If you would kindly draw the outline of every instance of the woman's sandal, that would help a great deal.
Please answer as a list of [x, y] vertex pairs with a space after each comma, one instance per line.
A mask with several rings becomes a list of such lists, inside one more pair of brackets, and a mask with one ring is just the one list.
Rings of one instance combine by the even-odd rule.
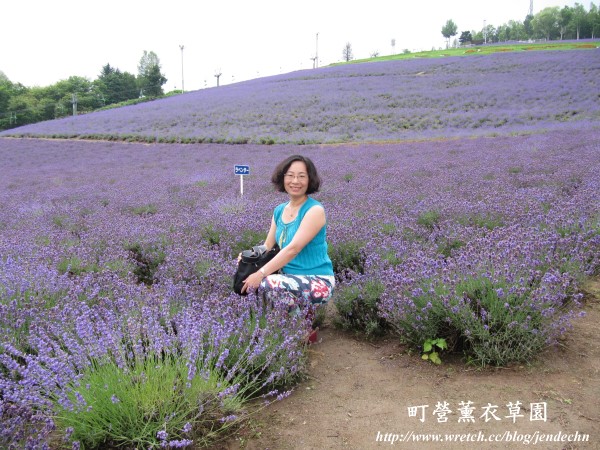
[[318, 328], [313, 329], [306, 338], [305, 343], [308, 345], [314, 344], [318, 342], [318, 329], [320, 328], [316, 327]]

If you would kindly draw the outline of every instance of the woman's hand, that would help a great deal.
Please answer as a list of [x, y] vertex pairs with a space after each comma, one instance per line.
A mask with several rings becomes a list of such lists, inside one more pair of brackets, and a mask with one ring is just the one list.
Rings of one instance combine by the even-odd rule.
[[264, 278], [264, 276], [262, 272], [258, 271], [249, 276], [245, 281], [244, 279], [244, 284], [241, 290], [242, 293], [247, 291], [247, 290], [251, 288], [253, 289], [257, 289]]

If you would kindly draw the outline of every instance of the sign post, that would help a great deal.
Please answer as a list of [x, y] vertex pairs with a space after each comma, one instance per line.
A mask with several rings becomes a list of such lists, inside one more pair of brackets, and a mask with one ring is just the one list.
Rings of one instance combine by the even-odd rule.
[[244, 175], [249, 175], [250, 173], [249, 165], [235, 165], [234, 168], [234, 172], [236, 175], [240, 175], [240, 191], [242, 197], [243, 195], [243, 179]]

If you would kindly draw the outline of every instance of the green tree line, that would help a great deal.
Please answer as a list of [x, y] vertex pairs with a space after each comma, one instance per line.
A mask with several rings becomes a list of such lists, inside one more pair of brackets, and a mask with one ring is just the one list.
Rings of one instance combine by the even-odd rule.
[[86, 113], [111, 105], [148, 100], [164, 95], [162, 86], [168, 81], [161, 72], [160, 60], [154, 52], [145, 51], [139, 62], [137, 76], [127, 72], [123, 72], [107, 63], [103, 66], [97, 79], [91, 81], [85, 77], [73, 76], [46, 87], [27, 87], [19, 83], [13, 82], [0, 70], [0, 130], [81, 113]]
[[[579, 3], [575, 3], [574, 6], [554, 7], [548, 7], [534, 15], [527, 15], [523, 22], [512, 20], [505, 24], [496, 27], [491, 24], [487, 24], [480, 30], [462, 31], [458, 40], [461, 45], [472, 43], [494, 43], [512, 41], [519, 41], [543, 39], [548, 40], [565, 40], [596, 39], [600, 34], [600, 7], [591, 2], [589, 10]], [[447, 39], [457, 34], [456, 24], [450, 20], [442, 27], [442, 34]]]

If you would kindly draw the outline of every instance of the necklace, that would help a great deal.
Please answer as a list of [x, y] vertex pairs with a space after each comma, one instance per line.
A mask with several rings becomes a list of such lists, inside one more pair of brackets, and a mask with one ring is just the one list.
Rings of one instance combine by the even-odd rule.
[[285, 208], [285, 217], [289, 220], [293, 220], [297, 215], [301, 206], [304, 204], [307, 199], [306, 197], [302, 202], [297, 205], [293, 206], [292, 207], [291, 200]]
[[288, 227], [292, 224], [293, 220], [297, 217], [299, 210], [306, 200], [306, 197], [299, 205], [291, 207], [291, 201], [285, 206], [283, 216], [288, 221], [287, 223], [282, 221], [283, 228], [280, 235], [279, 242], [279, 247], [282, 249], [287, 242], [288, 236]]
[[286, 208], [286, 218], [290, 220], [294, 219], [298, 213], [299, 207], [293, 208], [292, 207], [288, 205]]

